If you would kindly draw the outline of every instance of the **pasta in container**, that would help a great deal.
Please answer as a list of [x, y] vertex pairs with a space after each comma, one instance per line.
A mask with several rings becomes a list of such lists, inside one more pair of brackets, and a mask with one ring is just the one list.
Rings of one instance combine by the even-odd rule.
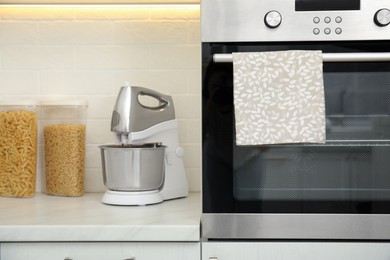
[[37, 150], [37, 115], [39, 106], [37, 102], [29, 100], [5, 100], [0, 102], [0, 196], [13, 197], [33, 197], [35, 193], [36, 172]]
[[43, 126], [44, 166], [45, 188], [46, 194], [64, 196], [82, 196], [84, 193], [84, 173], [85, 151], [85, 146], [86, 124], [85, 125], [87, 102], [80, 100], [63, 101], [57, 100], [45, 101], [41, 103]]

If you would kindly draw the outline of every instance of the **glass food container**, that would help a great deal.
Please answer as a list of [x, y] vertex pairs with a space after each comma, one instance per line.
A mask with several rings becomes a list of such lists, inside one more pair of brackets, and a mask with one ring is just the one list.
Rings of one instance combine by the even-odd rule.
[[84, 193], [84, 171], [85, 151], [86, 117], [87, 101], [83, 100], [47, 100], [41, 102], [42, 119], [43, 127], [44, 168], [45, 188], [46, 194], [64, 196], [82, 196]]
[[0, 100], [0, 196], [13, 197], [33, 197], [35, 193], [37, 150], [37, 115], [39, 107], [39, 102], [31, 100], [11, 100]]

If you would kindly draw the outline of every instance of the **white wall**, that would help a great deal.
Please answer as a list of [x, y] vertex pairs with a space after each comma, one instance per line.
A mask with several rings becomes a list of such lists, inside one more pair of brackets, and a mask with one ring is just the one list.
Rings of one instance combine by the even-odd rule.
[[[168, 5], [154, 6], [114, 6], [68, 6], [0, 6], [0, 98], [25, 97], [38, 99], [50, 96], [62, 96], [87, 99], [89, 103], [88, 111], [87, 132], [85, 192], [105, 191], [102, 178], [99, 144], [114, 142], [113, 135], [110, 131], [110, 119], [116, 96], [123, 81], [128, 81], [133, 85], [147, 87], [173, 96], [176, 112], [176, 116], [179, 121], [180, 143], [185, 149], [184, 161], [191, 191], [200, 190], [200, 51], [199, 6], [172, 6]], [[41, 191], [42, 164], [41, 149], [40, 145], [37, 190]]]

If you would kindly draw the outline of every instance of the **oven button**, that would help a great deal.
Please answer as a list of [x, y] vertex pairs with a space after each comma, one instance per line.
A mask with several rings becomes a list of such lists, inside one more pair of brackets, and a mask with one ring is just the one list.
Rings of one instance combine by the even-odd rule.
[[339, 16], [338, 15], [335, 19], [336, 23], [341, 23], [342, 22], [342, 18]]
[[325, 34], [329, 35], [331, 33], [331, 29], [329, 28], [325, 28], [324, 31]]
[[282, 21], [282, 17], [280, 13], [274, 10], [267, 13], [264, 18], [264, 22], [266, 26], [273, 29], [273, 28], [277, 28], [281, 23]]
[[374, 20], [375, 24], [381, 27], [382, 27], [386, 26], [390, 24], [390, 10], [386, 8], [384, 8], [377, 11], [374, 16]]
[[324, 20], [325, 23], [330, 23], [331, 22], [331, 18], [329, 17], [325, 17]]
[[314, 34], [317, 35], [320, 33], [320, 29], [319, 28], [315, 28], [313, 31]]
[[336, 34], [341, 34], [342, 33], [342, 29], [340, 28], [336, 28], [335, 31]]
[[314, 23], [317, 24], [320, 22], [320, 18], [318, 17], [314, 17], [313, 20]]

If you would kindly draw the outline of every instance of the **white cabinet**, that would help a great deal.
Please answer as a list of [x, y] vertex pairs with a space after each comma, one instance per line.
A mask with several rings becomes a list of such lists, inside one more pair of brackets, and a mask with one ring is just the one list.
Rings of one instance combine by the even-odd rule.
[[200, 260], [200, 243], [190, 242], [177, 243], [165, 242], [53, 242], [29, 243], [2, 243], [0, 252], [1, 254], [0, 260], [65, 260], [125, 260], [130, 259], [139, 260]]
[[373, 242], [367, 243], [327, 242], [308, 242], [303, 242], [206, 242], [202, 243], [202, 260], [237, 260], [241, 259], [250, 260], [369, 260], [373, 259], [378, 260], [390, 260], [390, 243], [385, 243]]

